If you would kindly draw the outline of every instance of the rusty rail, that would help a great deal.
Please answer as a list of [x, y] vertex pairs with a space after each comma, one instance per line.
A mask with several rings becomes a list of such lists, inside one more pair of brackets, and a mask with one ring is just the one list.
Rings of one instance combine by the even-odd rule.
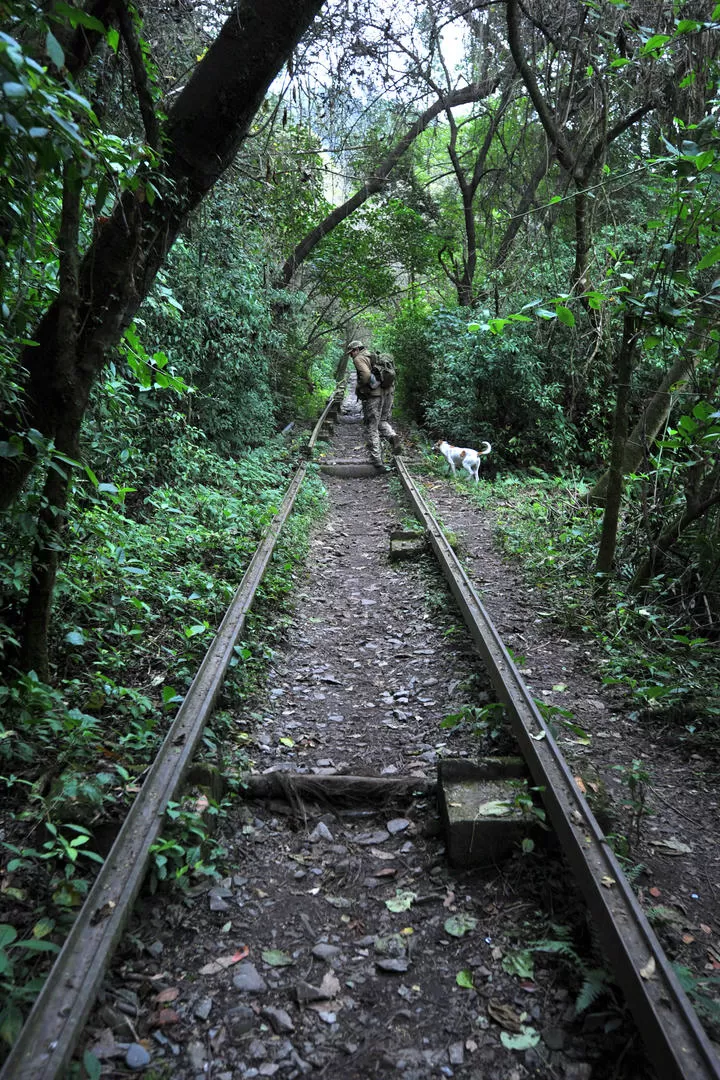
[[165, 738], [142, 789], [137, 796], [31, 1012], [0, 1073], [0, 1080], [52, 1080], [67, 1067], [143, 879], [150, 859], [150, 848], [162, 830], [166, 806], [178, 789], [189, 766], [233, 656], [236, 643], [284, 523], [290, 513], [308, 467], [304, 462], [297, 470], [273, 522], [255, 552], [214, 639]]
[[658, 1080], [720, 1080], [720, 1062], [600, 827], [575, 782], [561, 752], [472, 585], [401, 458], [395, 459], [401, 481], [422, 524], [477, 647], [486, 663], [495, 690], [508, 712], [515, 736], [536, 784], [541, 788], [548, 815], [582, 889], [618, 979], [656, 1069]]

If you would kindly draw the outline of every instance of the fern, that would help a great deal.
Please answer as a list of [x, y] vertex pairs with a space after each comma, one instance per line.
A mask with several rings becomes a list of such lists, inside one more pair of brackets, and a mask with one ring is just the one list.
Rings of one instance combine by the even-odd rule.
[[586, 969], [584, 976], [584, 980], [575, 1002], [575, 1010], [578, 1015], [586, 1010], [609, 990], [610, 974], [604, 968]]

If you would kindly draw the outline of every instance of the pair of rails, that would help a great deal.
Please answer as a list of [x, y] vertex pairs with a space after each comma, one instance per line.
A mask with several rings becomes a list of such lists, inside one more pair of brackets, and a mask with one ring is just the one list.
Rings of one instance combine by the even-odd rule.
[[[401, 457], [396, 459], [398, 475], [433, 550], [509, 718], [516, 739], [536, 785], [542, 789], [546, 811], [579, 884], [617, 978], [642, 1035], [659, 1080], [720, 1080], [720, 1062], [608, 843], [582, 795], [554, 739], [474, 589]], [[0, 1074], [0, 1080], [56, 1080], [68, 1066], [146, 873], [150, 849], [162, 830], [165, 808], [181, 786], [217, 698], [254, 597], [306, 474], [307, 460], [298, 467], [274, 519], [256, 551], [197, 674], [31, 1012]], [[338, 410], [343, 394], [342, 384], [331, 398], [306, 444], [310, 459], [324, 424]]]

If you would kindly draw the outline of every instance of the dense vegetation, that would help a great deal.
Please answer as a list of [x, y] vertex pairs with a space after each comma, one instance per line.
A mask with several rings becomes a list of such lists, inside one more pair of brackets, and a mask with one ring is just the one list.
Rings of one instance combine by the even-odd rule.
[[[220, 7], [92, 2], [85, 7], [14, 0], [2, 9], [0, 155], [0, 524], [3, 540], [0, 562], [0, 769], [16, 825], [2, 893], [26, 910], [15, 932], [36, 956], [54, 929], [32, 901], [40, 879], [59, 925], [88, 888], [81, 851], [93, 851], [92, 826], [131, 797], [275, 506], [297, 455], [284, 427], [317, 414], [348, 337], [366, 336], [395, 355], [399, 371], [398, 404], [419, 445], [437, 435], [471, 445], [489, 439], [510, 514], [501, 527], [505, 544], [550, 581], [575, 583], [563, 615], [589, 624], [607, 643], [612, 673], [672, 719], [679, 736], [713, 742], [720, 717], [715, 656], [720, 613], [718, 319], [720, 249], [717, 8], [672, 2], [454, 4], [453, 0], [400, 5], [389, 22], [360, 0], [242, 4], [251, 35], [292, 11], [267, 48], [267, 70], [255, 71]], [[321, 491], [312, 486], [267, 590], [277, 598], [287, 590]], [[0, 950], [12, 999], [0, 1018], [0, 1036], [11, 1042], [36, 983], [12, 977], [8, 932]], [[232, 88], [233, 63], [248, 84], [246, 114], [229, 119], [218, 104]], [[280, 628], [274, 624], [263, 643], [241, 649], [247, 679]], [[198, 100], [206, 111], [190, 136], [188, 119]]]

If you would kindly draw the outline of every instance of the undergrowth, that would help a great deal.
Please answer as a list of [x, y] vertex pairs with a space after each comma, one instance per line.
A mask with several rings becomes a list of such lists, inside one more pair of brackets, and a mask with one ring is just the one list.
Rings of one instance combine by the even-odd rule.
[[621, 564], [604, 598], [593, 596], [594, 568], [603, 510], [587, 505], [584, 486], [575, 479], [523, 479], [511, 476], [469, 488], [472, 500], [495, 513], [495, 532], [505, 553], [521, 561], [524, 574], [545, 599], [541, 600], [538, 615], [559, 622], [570, 630], [592, 636], [604, 648], [603, 675], [606, 683], [625, 686], [636, 702], [635, 719], [664, 725], [666, 733], [695, 747], [717, 745], [720, 735], [720, 666], [716, 642], [693, 625], [687, 611], [672, 604], [660, 581], [653, 589], [638, 593], [631, 588], [632, 567]]
[[[5, 802], [0, 880], [0, 975], [3, 987], [0, 1039], [7, 1047], [14, 1040], [51, 959], [68, 930], [113, 837], [116, 823], [128, 809], [192, 680], [259, 541], [282, 500], [294, 462], [286, 445], [279, 440], [233, 460], [221, 457], [190, 431], [174, 448], [172, 477], [134, 497], [132, 478], [116, 477], [112, 484], [76, 486], [58, 581], [53, 626], [54, 686], [42, 682], [34, 672], [12, 674], [13, 616], [0, 625], [0, 645], [10, 676], [0, 688], [0, 784]], [[261, 683], [274, 646], [289, 620], [289, 601], [297, 569], [307, 550], [310, 526], [324, 507], [323, 490], [311, 466], [258, 593], [223, 693], [235, 705]], [[153, 881], [182, 883], [216, 872], [224, 854], [211, 826], [228, 803], [207, 799], [201, 811], [186, 797], [168, 807], [168, 827], [152, 851]], [[234, 726], [221, 708], [204, 733], [200, 755], [238, 774], [247, 763], [243, 742], [234, 738]], [[17, 513], [8, 530], [10, 542], [3, 568], [3, 588], [24, 590], [22, 515]]]

